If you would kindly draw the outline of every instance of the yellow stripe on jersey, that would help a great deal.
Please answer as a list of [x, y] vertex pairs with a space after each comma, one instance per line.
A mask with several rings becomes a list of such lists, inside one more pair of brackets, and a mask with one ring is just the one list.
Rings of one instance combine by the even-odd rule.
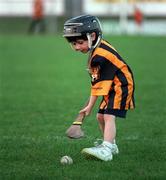
[[116, 93], [114, 99], [114, 104], [113, 108], [116, 109], [120, 109], [121, 102], [122, 96], [121, 82], [120, 81], [117, 77], [116, 75], [114, 81], [115, 84], [114, 89]]
[[107, 42], [103, 40], [101, 40], [101, 44], [102, 43], [106, 45], [115, 51], [117, 50], [112, 46], [110, 46], [112, 45]]
[[99, 47], [100, 48], [98, 48], [95, 50], [93, 55], [92, 56], [92, 60], [94, 56], [97, 55], [107, 58], [107, 60], [108, 60], [118, 68], [120, 69], [124, 66], [126, 66], [124, 62], [120, 60], [112, 53], [107, 50], [104, 49]]
[[107, 95], [111, 89], [112, 81], [110, 80], [102, 80], [104, 81], [97, 82], [95, 85], [91, 86], [91, 95], [94, 96], [92, 95], [97, 96]]
[[100, 109], [106, 109], [108, 104], [109, 96], [107, 95], [102, 97], [104, 98], [103, 99], [100, 105]]

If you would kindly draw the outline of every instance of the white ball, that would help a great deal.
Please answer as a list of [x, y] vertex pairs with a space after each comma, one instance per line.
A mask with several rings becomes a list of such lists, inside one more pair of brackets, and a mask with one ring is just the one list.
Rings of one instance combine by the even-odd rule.
[[69, 165], [73, 164], [73, 161], [71, 157], [66, 155], [62, 157], [60, 161], [61, 163], [61, 164], [65, 165]]

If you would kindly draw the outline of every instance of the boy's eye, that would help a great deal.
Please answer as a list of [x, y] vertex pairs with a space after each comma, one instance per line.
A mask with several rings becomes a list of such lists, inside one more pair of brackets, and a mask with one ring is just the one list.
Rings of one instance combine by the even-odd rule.
[[75, 42], [71, 42], [73, 43], [71, 44], [75, 46], [76, 44], [80, 44], [80, 45], [84, 43], [84, 41], [79, 41]]
[[83, 44], [85, 42], [81, 41], [76, 42], [79, 44]]

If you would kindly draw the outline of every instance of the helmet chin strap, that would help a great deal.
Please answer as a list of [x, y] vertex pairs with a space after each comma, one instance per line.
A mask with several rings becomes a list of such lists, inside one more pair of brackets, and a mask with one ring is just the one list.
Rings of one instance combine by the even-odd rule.
[[101, 39], [101, 36], [99, 35], [97, 40], [95, 44], [95, 45], [92, 46], [92, 39], [91, 34], [87, 33], [86, 36], [87, 34], [88, 43], [89, 51], [92, 51], [99, 43]]
[[92, 48], [92, 38], [90, 34], [88, 32], [86, 35], [88, 40], [88, 45], [90, 51]]

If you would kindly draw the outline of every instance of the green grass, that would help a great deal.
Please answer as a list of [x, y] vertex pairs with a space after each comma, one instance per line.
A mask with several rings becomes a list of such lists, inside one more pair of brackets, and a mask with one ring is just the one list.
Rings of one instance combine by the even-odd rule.
[[[60, 180], [106, 180], [111, 179], [115, 180], [146, 179], [154, 179], [158, 180], [166, 178], [166, 135], [165, 131], [166, 123], [166, 110], [165, 106], [166, 84], [165, 78], [166, 74], [166, 52], [165, 47], [166, 37], [150, 37], [141, 36], [125, 37], [121, 36], [107, 37], [106, 39], [111, 42], [130, 65], [135, 75], [136, 87], [136, 109], [129, 112], [126, 120], [117, 120], [117, 140], [120, 150], [120, 154], [114, 157], [113, 162], [103, 162], [85, 159], [80, 152], [82, 148], [92, 146], [95, 139], [101, 137], [95, 117], [97, 106], [93, 111], [92, 115], [87, 118], [83, 127], [86, 133], [86, 137], [80, 140], [70, 140], [65, 135], [65, 131], [72, 122], [75, 116], [88, 97], [89, 93], [90, 80], [86, 70], [86, 62], [87, 56], [82, 54], [73, 52], [68, 44], [59, 36], [0, 36], [0, 144], [0, 179], [5, 180], [13, 179], [20, 180], [41, 179], [45, 180], [49, 179]], [[74, 159], [74, 164], [70, 166], [62, 166], [59, 161], [62, 155], [69, 155]]]

